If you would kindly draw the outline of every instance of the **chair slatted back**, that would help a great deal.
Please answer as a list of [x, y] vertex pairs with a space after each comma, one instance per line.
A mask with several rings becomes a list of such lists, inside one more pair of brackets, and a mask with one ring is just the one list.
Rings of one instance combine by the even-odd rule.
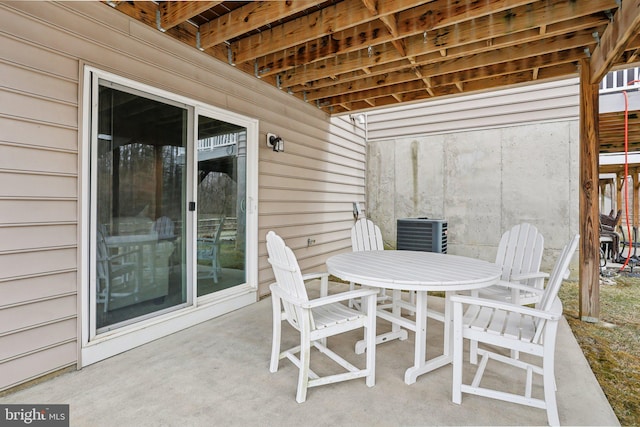
[[158, 217], [152, 225], [151, 231], [157, 233], [159, 239], [170, 239], [175, 237], [174, 230], [175, 226], [173, 221], [169, 217], [165, 216]]
[[[577, 248], [579, 240], [579, 234], [576, 234], [568, 244], [564, 248], [549, 277], [547, 285], [540, 300], [535, 307], [540, 310], [547, 312], [551, 311], [566, 273], [568, 271], [571, 260]], [[541, 321], [537, 323], [536, 334], [533, 341], [538, 342], [542, 337], [545, 321]]]
[[567, 272], [574, 253], [576, 251], [579, 240], [579, 234], [576, 234], [568, 244], [564, 248], [549, 277], [547, 285], [540, 301], [536, 304], [536, 308], [545, 311], [549, 311], [558, 293], [566, 272]]
[[352, 251], [384, 250], [384, 246], [381, 233], [380, 228], [370, 220], [365, 218], [361, 218], [356, 221], [351, 230]]
[[[266, 236], [267, 242], [268, 260], [272, 267], [277, 285], [280, 288], [286, 293], [291, 296], [302, 301], [309, 301], [301, 271], [296, 257], [292, 250], [286, 245], [282, 238], [272, 231], [269, 231]], [[291, 325], [298, 329], [301, 324], [301, 318], [304, 314], [300, 308], [282, 299], [282, 303], [287, 319]], [[314, 328], [313, 318], [311, 318], [311, 327]]]
[[[539, 271], [542, 259], [544, 244], [544, 239], [542, 235], [535, 226], [527, 223], [523, 223], [514, 226], [509, 230], [504, 233], [501, 239], [496, 257], [496, 264], [502, 266], [502, 280], [509, 281], [512, 275], [535, 272]], [[536, 279], [531, 279], [527, 285], [534, 286], [533, 281]]]
[[105, 231], [100, 227], [99, 227], [96, 234], [96, 263], [97, 277], [104, 279], [108, 281], [110, 279], [109, 274], [109, 250], [105, 238]]

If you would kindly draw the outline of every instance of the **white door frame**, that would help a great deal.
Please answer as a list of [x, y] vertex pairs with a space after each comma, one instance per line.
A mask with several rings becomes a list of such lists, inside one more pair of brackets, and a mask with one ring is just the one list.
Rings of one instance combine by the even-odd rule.
[[[80, 200], [80, 289], [81, 337], [78, 366], [83, 367], [213, 318], [253, 303], [257, 302], [258, 218], [257, 196], [258, 191], [258, 120], [231, 112], [106, 72], [90, 66], [85, 66], [83, 75], [82, 116], [82, 131]], [[196, 201], [195, 177], [196, 167], [197, 111], [203, 112], [208, 116], [243, 126], [247, 129], [246, 230], [246, 283], [208, 295], [202, 298], [196, 298], [196, 266], [194, 254], [194, 244], [187, 244], [187, 263], [193, 267], [187, 271], [187, 285], [192, 293], [191, 304], [186, 307], [97, 335], [95, 331], [95, 320], [91, 319], [95, 306], [95, 266], [91, 256], [91, 242], [96, 241], [90, 227], [92, 214], [91, 195], [95, 193], [95, 184], [91, 177], [91, 148], [94, 143], [91, 133], [91, 121], [95, 115], [91, 113], [98, 99], [91, 99], [99, 78], [190, 106], [193, 126], [189, 131], [190, 139], [187, 149], [187, 200]], [[188, 239], [195, 240], [195, 213], [185, 208], [188, 228], [191, 234]]]

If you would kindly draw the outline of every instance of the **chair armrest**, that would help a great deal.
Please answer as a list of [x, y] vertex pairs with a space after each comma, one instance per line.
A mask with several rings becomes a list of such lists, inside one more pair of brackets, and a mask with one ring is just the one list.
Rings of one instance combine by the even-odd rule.
[[454, 304], [462, 304], [473, 305], [497, 309], [505, 311], [513, 312], [538, 318], [553, 321], [557, 321], [562, 317], [562, 313], [554, 313], [541, 310], [525, 306], [518, 305], [505, 302], [460, 295], [455, 295], [451, 297], [451, 302]]
[[529, 272], [531, 273], [527, 273], [515, 274], [511, 276], [511, 280], [518, 282], [530, 279], [535, 279], [539, 278], [541, 279], [548, 278], [549, 274], [545, 272]]
[[335, 303], [352, 299], [366, 297], [377, 297], [379, 291], [376, 289], [370, 289], [362, 289], [340, 293], [315, 299], [310, 301], [304, 302], [301, 306], [304, 308], [312, 308]]
[[540, 294], [544, 293], [544, 289], [543, 289], [528, 285], [514, 282], [500, 281], [498, 285], [508, 289], [515, 289], [526, 292], [530, 292]]
[[321, 297], [328, 296], [328, 281], [329, 273], [325, 272], [314, 272], [302, 275], [302, 278], [304, 282], [317, 279], [321, 279], [320, 288], [320, 293]]
[[284, 291], [275, 283], [269, 286], [272, 294], [292, 304], [308, 309], [356, 298], [372, 296], [376, 297], [379, 291], [376, 289], [360, 289], [322, 297], [313, 300], [307, 301], [292, 296]]
[[133, 249], [135, 250], [130, 250], [106, 257], [99, 257], [98, 260], [101, 261], [109, 261], [109, 262], [123, 258], [130, 255], [139, 255], [141, 250], [137, 249]]
[[304, 281], [306, 281], [316, 279], [321, 279], [325, 277], [327, 278], [329, 277], [329, 273], [323, 272], [313, 272], [315, 273], [310, 273], [302, 275], [303, 282]]

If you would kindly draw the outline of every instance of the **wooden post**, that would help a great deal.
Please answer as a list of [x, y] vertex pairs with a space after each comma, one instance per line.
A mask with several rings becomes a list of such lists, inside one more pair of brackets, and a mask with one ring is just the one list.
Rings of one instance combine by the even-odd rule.
[[640, 198], [638, 198], [640, 185], [638, 181], [638, 170], [635, 169], [630, 172], [632, 176], [633, 188], [632, 198], [633, 196], [633, 221], [632, 223], [634, 227], [638, 227], [640, 206]]
[[613, 198], [616, 196], [616, 178], [612, 178], [608, 180], [609, 184], [609, 194], [611, 194], [611, 208], [614, 212], [618, 212], [618, 209], [620, 209], [620, 205], [619, 204], [615, 204], [618, 200]]
[[625, 174], [622, 172], [618, 172], [617, 175], [615, 186], [616, 190], [617, 204], [617, 209], [623, 209], [623, 193], [622, 193], [624, 186], [625, 180], [623, 176]]
[[603, 180], [599, 180], [599, 194], [600, 212], [604, 214], [605, 208], [606, 191], [607, 185], [607, 180], [601, 179]]
[[591, 72], [589, 59], [582, 59], [580, 65], [580, 183], [579, 200], [580, 220], [579, 227], [580, 231], [579, 298], [579, 313], [581, 320], [589, 322], [597, 322], [599, 318], [599, 223], [598, 198], [599, 156], [598, 126], [599, 114], [599, 98], [598, 84], [591, 84], [590, 79]]

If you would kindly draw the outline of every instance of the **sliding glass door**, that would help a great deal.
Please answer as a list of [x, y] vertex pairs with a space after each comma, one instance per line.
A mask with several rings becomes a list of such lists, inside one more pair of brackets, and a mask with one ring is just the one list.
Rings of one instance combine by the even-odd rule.
[[97, 135], [94, 152], [95, 210], [94, 232], [95, 236], [95, 318], [97, 333], [102, 332], [179, 307], [187, 303], [186, 246], [189, 238], [185, 224], [187, 192], [186, 182], [190, 111], [186, 106], [105, 81], [99, 81], [96, 121]]
[[[117, 79], [94, 77], [91, 86], [90, 223], [88, 235], [90, 241], [89, 314], [88, 342], [111, 331], [136, 330], [135, 325], [180, 310], [184, 313], [192, 313], [203, 307], [214, 305], [219, 301], [227, 306], [237, 296], [245, 301], [256, 292], [255, 275], [257, 252], [255, 239], [247, 241], [248, 224], [254, 224], [251, 233], [256, 234], [255, 205], [252, 213], [247, 209], [251, 194], [257, 192], [255, 174], [247, 166], [250, 138], [257, 141], [257, 122], [176, 96]], [[248, 181], [253, 182], [253, 190], [248, 190]]]
[[198, 115], [197, 126], [197, 237], [197, 296], [201, 297], [246, 282], [246, 250], [245, 246], [246, 224], [246, 171], [247, 129], [243, 126], [217, 119], [203, 113]]
[[257, 301], [257, 211], [258, 121], [182, 96], [87, 66], [84, 73], [83, 110], [84, 143], [82, 147], [82, 219], [79, 223], [84, 241], [80, 252], [83, 272], [82, 337], [81, 364], [85, 366]]

